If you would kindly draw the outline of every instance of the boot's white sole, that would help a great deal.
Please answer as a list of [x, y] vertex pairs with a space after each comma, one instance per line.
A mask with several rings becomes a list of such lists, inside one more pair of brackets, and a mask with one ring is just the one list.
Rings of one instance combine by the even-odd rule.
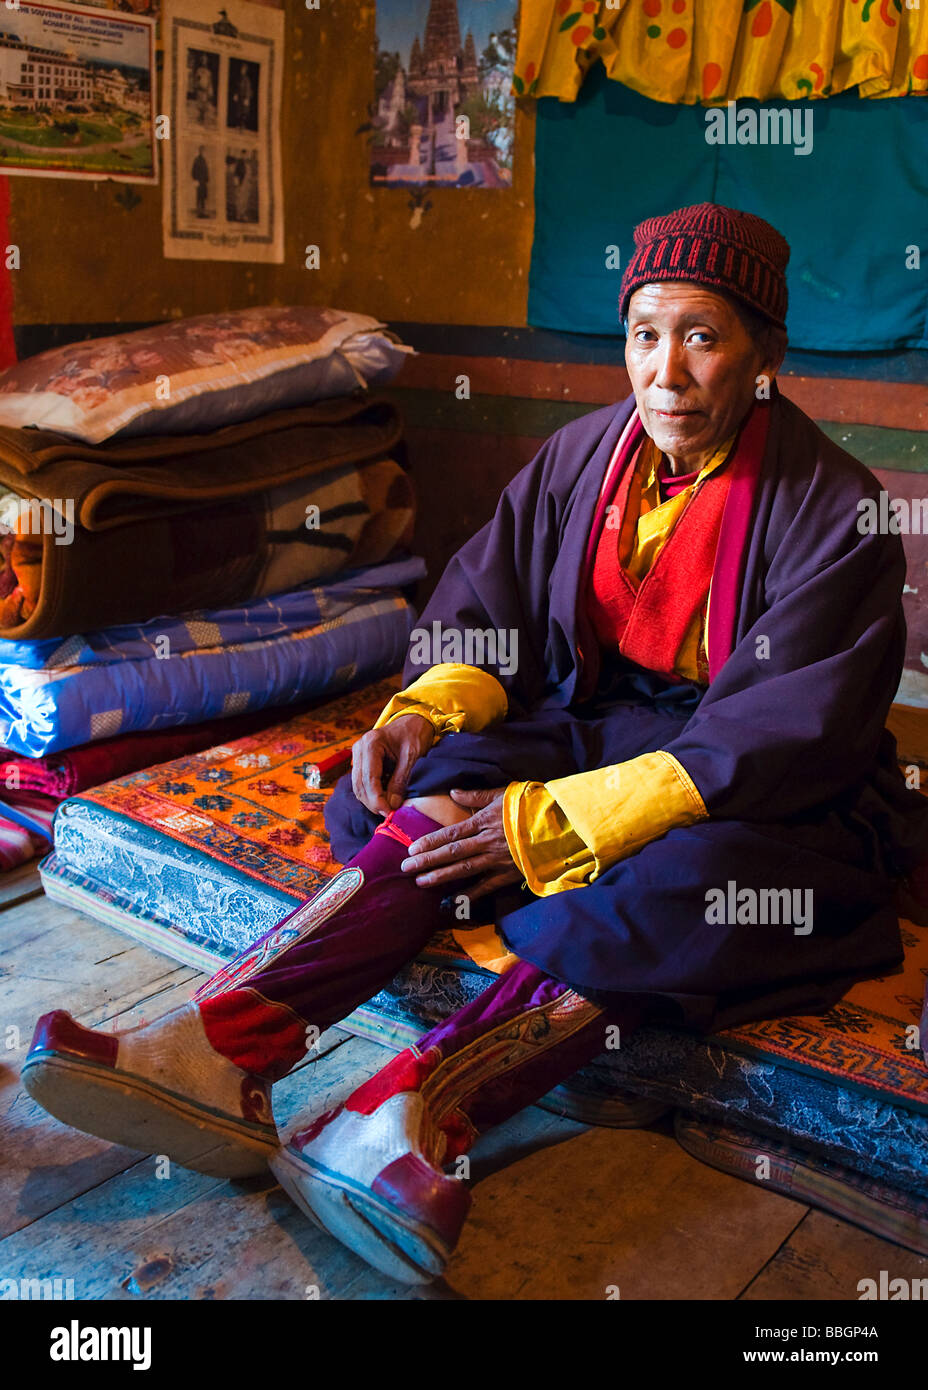
[[389, 1278], [408, 1284], [428, 1284], [442, 1275], [450, 1254], [433, 1231], [375, 1195], [369, 1189], [332, 1170], [280, 1148], [268, 1164], [283, 1188], [301, 1211], [321, 1229], [331, 1235]]
[[140, 1077], [85, 1060], [48, 1052], [33, 1054], [22, 1067], [22, 1083], [29, 1094], [52, 1116], [86, 1133], [146, 1153], [164, 1154], [181, 1166], [215, 1177], [236, 1178], [265, 1173], [268, 1160], [278, 1146], [276, 1132], [265, 1125], [228, 1116]]

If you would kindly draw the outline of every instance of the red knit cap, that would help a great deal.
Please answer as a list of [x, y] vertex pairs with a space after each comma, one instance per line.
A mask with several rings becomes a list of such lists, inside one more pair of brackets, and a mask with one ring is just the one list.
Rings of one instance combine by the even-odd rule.
[[784, 237], [769, 223], [755, 215], [711, 203], [702, 203], [643, 221], [634, 231], [635, 250], [625, 269], [620, 290], [620, 314], [624, 320], [632, 293], [643, 285], [668, 280], [690, 282], [734, 296], [784, 329], [787, 305], [786, 268], [791, 251]]

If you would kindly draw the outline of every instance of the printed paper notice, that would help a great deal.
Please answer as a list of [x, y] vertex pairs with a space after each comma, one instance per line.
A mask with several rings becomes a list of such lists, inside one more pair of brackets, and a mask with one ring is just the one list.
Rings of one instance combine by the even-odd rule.
[[284, 31], [284, 13], [240, 0], [229, 0], [221, 10], [199, 0], [166, 0], [163, 8], [164, 74], [162, 108], [170, 121], [170, 138], [164, 141], [164, 191], [163, 214], [164, 254], [169, 258], [278, 262], [283, 260], [283, 213], [279, 127]]

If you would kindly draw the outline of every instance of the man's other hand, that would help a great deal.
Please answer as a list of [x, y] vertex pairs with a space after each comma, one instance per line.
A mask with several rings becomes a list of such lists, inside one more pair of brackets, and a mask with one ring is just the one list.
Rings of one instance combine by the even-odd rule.
[[385, 816], [403, 804], [410, 772], [417, 760], [426, 753], [434, 741], [435, 731], [431, 722], [422, 715], [411, 713], [397, 717], [384, 726], [365, 733], [352, 748], [352, 786], [355, 797], [371, 812]]
[[485, 790], [452, 790], [449, 795], [457, 805], [472, 809], [470, 818], [425, 835], [409, 845], [408, 856], [401, 865], [403, 872], [414, 876], [418, 885], [439, 885], [465, 879], [475, 880], [467, 895], [472, 899], [483, 897], [506, 885], [519, 882], [523, 876], [513, 860], [503, 825], [503, 798], [505, 787]]

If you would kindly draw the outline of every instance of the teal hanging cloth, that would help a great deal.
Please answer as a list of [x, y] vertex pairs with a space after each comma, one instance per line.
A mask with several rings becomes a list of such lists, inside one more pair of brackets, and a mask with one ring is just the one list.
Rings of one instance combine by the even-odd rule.
[[[589, 74], [574, 104], [547, 97], [538, 101], [536, 129], [535, 230], [530, 273], [528, 323], [561, 332], [614, 335], [619, 332], [617, 297], [622, 270], [632, 251], [632, 228], [645, 218], [707, 200], [759, 214], [779, 229], [791, 244], [788, 327], [792, 347], [830, 352], [855, 352], [928, 347], [928, 100], [918, 96], [864, 101], [853, 92], [812, 102], [737, 102], [735, 109], [659, 104], [607, 79], [601, 63]], [[751, 116], [764, 111], [789, 112], [791, 143], [736, 143], [752, 132]], [[708, 143], [724, 117], [725, 134], [736, 133], [735, 143]], [[754, 119], [758, 138], [773, 122]]]

